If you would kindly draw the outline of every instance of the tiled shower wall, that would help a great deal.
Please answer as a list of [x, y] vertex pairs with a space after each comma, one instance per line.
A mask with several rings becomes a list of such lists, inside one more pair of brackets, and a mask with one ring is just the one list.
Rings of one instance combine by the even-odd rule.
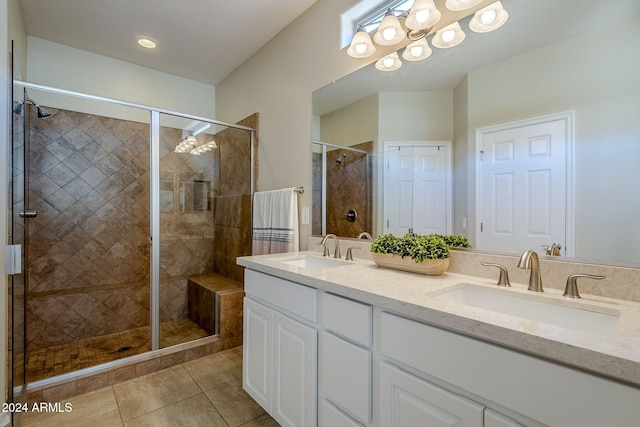
[[[339, 236], [348, 237], [356, 237], [360, 233], [364, 231], [372, 232], [372, 166], [371, 155], [347, 150], [335, 149], [327, 152], [326, 213], [326, 226], [327, 233], [333, 233]], [[321, 234], [321, 212], [316, 208], [321, 205], [321, 180], [321, 166], [322, 158], [321, 154], [313, 154], [313, 172], [314, 182], [313, 203], [314, 207], [313, 218], [313, 234]], [[371, 153], [373, 148], [373, 141], [354, 145], [350, 147]], [[357, 217], [355, 222], [348, 221], [345, 215], [351, 208], [357, 212]], [[342, 153], [346, 155], [342, 163], [335, 162]]]
[[148, 325], [149, 319], [148, 283], [149, 279], [149, 125], [61, 110], [50, 109], [52, 116], [45, 120], [37, 118], [30, 108], [30, 155], [29, 186], [30, 208], [38, 211], [38, 217], [28, 220], [29, 240], [29, 284], [27, 306], [27, 341], [30, 348], [44, 347]]
[[[38, 211], [38, 216], [29, 222], [29, 249], [30, 279], [27, 308], [28, 327], [27, 336], [30, 348], [45, 347], [149, 325], [149, 127], [145, 124], [47, 108], [53, 115], [44, 121], [31, 112], [30, 141], [30, 208]], [[225, 138], [216, 138], [220, 149], [204, 156], [180, 155], [172, 151], [182, 136], [181, 130], [161, 128], [161, 178], [162, 182], [160, 303], [162, 321], [186, 317], [186, 276], [214, 271], [214, 219], [221, 179], [220, 156], [224, 156]], [[205, 204], [193, 201], [194, 185], [208, 185]], [[248, 211], [243, 211], [242, 224], [232, 229], [250, 226]], [[250, 162], [245, 159], [247, 175], [240, 180], [250, 180]], [[244, 171], [236, 168], [231, 176], [243, 175]], [[249, 133], [244, 131], [244, 140], [248, 150]], [[232, 178], [226, 186], [234, 187]], [[232, 159], [238, 150], [232, 150]]]

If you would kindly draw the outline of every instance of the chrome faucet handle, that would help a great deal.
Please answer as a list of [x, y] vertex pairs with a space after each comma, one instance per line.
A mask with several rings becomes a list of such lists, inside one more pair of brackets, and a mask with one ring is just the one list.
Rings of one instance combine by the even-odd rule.
[[577, 283], [578, 278], [586, 278], [598, 280], [604, 279], [606, 276], [599, 275], [581, 274], [573, 274], [568, 277], [563, 295], [563, 296], [571, 298], [582, 298], [579, 294]]
[[323, 257], [329, 257], [329, 247], [327, 243], [320, 243], [321, 246], [323, 246]]
[[500, 270], [499, 278], [497, 284], [497, 286], [506, 287], [511, 287], [507, 269], [506, 267], [500, 264], [493, 263], [481, 262], [481, 265], [485, 266], [489, 266], [496, 267]]
[[338, 237], [335, 237], [335, 243], [334, 258], [341, 258], [341, 253], [339, 241]]
[[358, 247], [349, 247], [347, 250], [345, 257], [345, 260], [349, 261], [353, 261], [353, 257], [352, 252], [354, 250], [359, 250], [362, 248]]

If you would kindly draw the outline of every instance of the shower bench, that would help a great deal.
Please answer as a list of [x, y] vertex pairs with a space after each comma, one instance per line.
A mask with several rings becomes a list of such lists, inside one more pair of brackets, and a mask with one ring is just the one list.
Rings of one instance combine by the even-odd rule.
[[244, 292], [242, 284], [226, 277], [215, 273], [210, 273], [188, 277], [188, 318], [210, 334], [218, 334], [223, 338], [242, 336], [242, 300], [244, 296]]

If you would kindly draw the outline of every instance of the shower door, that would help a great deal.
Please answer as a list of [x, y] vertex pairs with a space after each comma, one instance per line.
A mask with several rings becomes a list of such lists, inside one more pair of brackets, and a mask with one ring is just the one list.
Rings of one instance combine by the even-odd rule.
[[[150, 271], [149, 210], [149, 113], [128, 107], [108, 105], [104, 102], [29, 89], [29, 97], [14, 103], [13, 123], [25, 122], [23, 142], [14, 137], [13, 163], [13, 239], [24, 247], [23, 276], [14, 276], [12, 307], [15, 385], [43, 380], [150, 350], [149, 277]], [[14, 126], [14, 134], [18, 133], [19, 126]], [[18, 350], [24, 347], [23, 358]], [[45, 118], [44, 109], [51, 114]]]
[[[13, 249], [13, 256], [19, 258], [14, 260], [14, 266], [20, 265], [21, 269], [13, 271], [9, 281], [9, 323], [8, 327], [10, 338], [8, 343], [11, 356], [9, 361], [8, 372], [10, 376], [9, 389], [9, 401], [20, 401], [19, 393], [23, 390], [25, 374], [25, 311], [27, 276], [24, 272], [26, 268], [26, 255], [25, 251], [26, 231], [25, 216], [28, 199], [28, 195], [26, 191], [26, 178], [27, 166], [25, 157], [27, 141], [25, 139], [26, 115], [13, 114], [11, 126], [12, 135], [11, 144], [11, 163], [9, 211], [10, 216], [9, 241]], [[25, 91], [19, 91], [13, 104], [24, 103]]]

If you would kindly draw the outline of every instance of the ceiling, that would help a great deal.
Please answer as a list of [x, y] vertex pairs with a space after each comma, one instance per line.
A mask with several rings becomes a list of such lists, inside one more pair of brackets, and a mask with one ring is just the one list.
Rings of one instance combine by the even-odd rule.
[[[20, 0], [27, 31], [29, 35], [205, 83], [216, 85], [290, 23], [318, 0], [229, 0], [39, 0]], [[467, 37], [461, 45], [451, 49], [434, 49], [432, 57], [417, 63], [405, 64], [400, 70], [389, 73], [380, 72], [370, 65], [314, 93], [314, 114], [324, 114], [379, 91], [428, 90], [451, 90], [462, 80], [468, 71], [594, 28], [640, 13], [640, 0], [501, 0], [510, 17], [503, 27], [493, 33], [477, 34], [467, 30]], [[135, 38], [143, 34], [159, 42], [156, 50], [147, 50], [137, 45]]]
[[322, 115], [343, 107], [372, 94], [383, 91], [430, 91], [454, 89], [466, 75], [470, 71], [530, 50], [629, 18], [640, 15], [640, 0], [502, 0], [502, 4], [509, 14], [509, 18], [503, 27], [493, 32], [482, 34], [473, 33], [468, 28], [468, 18], [463, 20], [462, 27], [466, 34], [466, 38], [461, 45], [450, 49], [433, 49], [432, 56], [423, 61], [411, 63], [405, 62], [399, 70], [392, 72], [380, 72], [371, 64], [313, 93], [313, 114]]
[[[278, 33], [313, 4], [317, 0], [273, 0], [265, 1], [243, 0], [20, 0], [28, 35], [117, 59], [200, 82], [216, 85]], [[144, 35], [158, 42], [158, 49], [148, 50], [137, 45], [135, 37], [140, 35]]]

